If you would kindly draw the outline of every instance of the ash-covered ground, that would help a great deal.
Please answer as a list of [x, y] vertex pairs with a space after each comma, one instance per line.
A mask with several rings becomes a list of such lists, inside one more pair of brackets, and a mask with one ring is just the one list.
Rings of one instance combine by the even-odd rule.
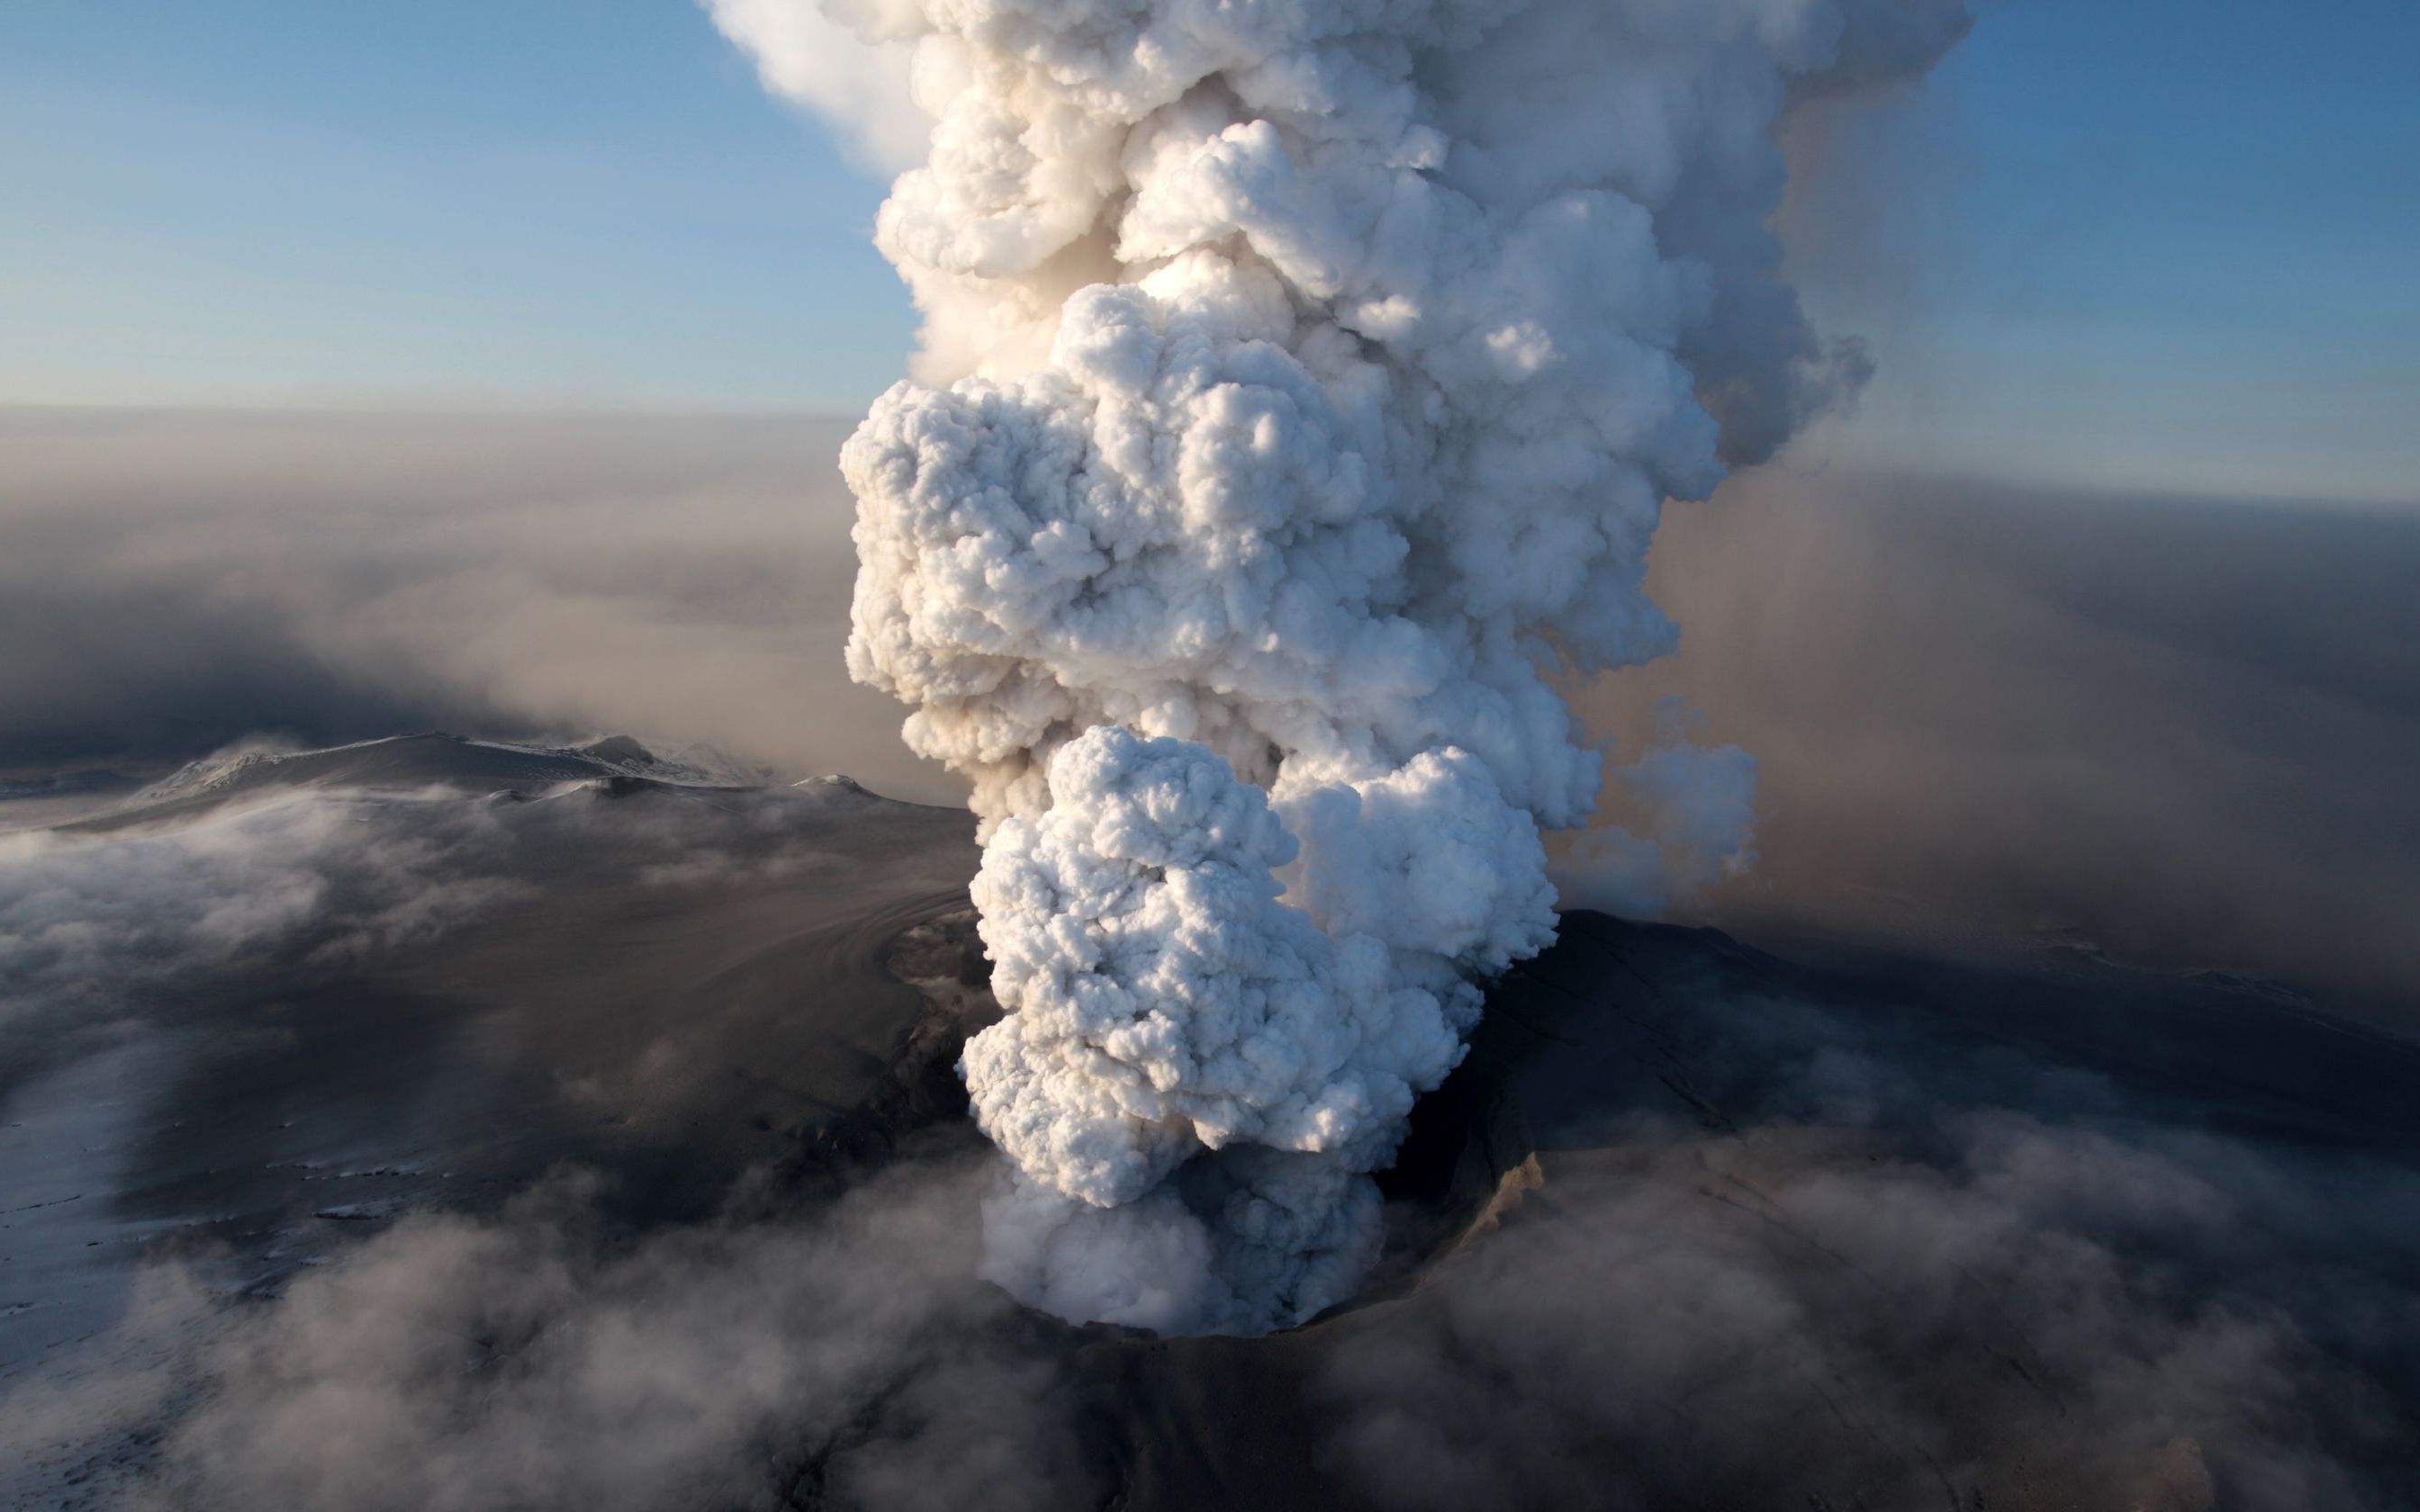
[[881, 799], [841, 779], [779, 786], [617, 740], [558, 749], [422, 735], [209, 764], [132, 797], [101, 781], [28, 791], [0, 860], [0, 1481], [26, 1506], [332, 1507], [2391, 1507], [2420, 1497], [2420, 1046], [2251, 978], [2130, 972], [2093, 958], [1984, 967], [1838, 950], [1795, 964], [1716, 933], [1567, 912], [1559, 945], [1497, 986], [1466, 1062], [1421, 1108], [1386, 1187], [1388, 1253], [1364, 1294], [1299, 1329], [1262, 1338], [1162, 1338], [1032, 1315], [984, 1280], [978, 1208], [1001, 1176], [953, 1072], [959, 1042], [994, 1013], [964, 902], [976, 851], [966, 813]]

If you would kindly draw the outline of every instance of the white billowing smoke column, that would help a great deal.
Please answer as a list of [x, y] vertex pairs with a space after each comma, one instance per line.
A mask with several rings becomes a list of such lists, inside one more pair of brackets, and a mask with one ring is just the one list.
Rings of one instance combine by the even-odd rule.
[[[1675, 637], [1640, 585], [1662, 500], [1704, 497], [1731, 464], [1761, 458], [1863, 365], [1811, 337], [1765, 228], [1784, 178], [1772, 128], [1794, 98], [1920, 71], [1964, 26], [1956, 0], [861, 0], [844, 16], [869, 38], [912, 43], [917, 99], [934, 117], [928, 161], [899, 177], [877, 231], [927, 316], [925, 377], [884, 395], [843, 454], [860, 508], [851, 674], [912, 704], [907, 740], [971, 778], [988, 844], [974, 893], [1006, 1018], [970, 1043], [963, 1067], [980, 1124], [1015, 1163], [1015, 1187], [987, 1211], [995, 1278], [1054, 1312], [1172, 1330], [1252, 1332], [1294, 1322], [1347, 1295], [1378, 1244], [1374, 1170], [1390, 1160], [1412, 1102], [1455, 1065], [1488, 977], [1549, 942], [1554, 914], [1539, 832], [1587, 821], [1603, 768], [1546, 679], [1655, 657]], [[769, 56], [779, 0], [720, 0], [718, 20]]]

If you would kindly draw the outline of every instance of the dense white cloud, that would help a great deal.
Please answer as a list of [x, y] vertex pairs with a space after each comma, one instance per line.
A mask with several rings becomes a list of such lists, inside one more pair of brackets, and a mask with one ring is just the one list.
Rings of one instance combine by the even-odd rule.
[[[1819, 343], [1783, 284], [1769, 223], [1785, 177], [1772, 128], [1795, 98], [1921, 70], [1963, 27], [1957, 0], [1316, 1], [1284, 5], [892, 0], [836, 7], [864, 34], [912, 47], [916, 94], [937, 113], [926, 161], [899, 177], [876, 230], [926, 316], [923, 378], [884, 395], [842, 457], [860, 507], [851, 675], [910, 702], [909, 745], [967, 774], [1000, 849], [980, 899], [1015, 1026], [966, 1063], [978, 1106], [1029, 1184], [1111, 1206], [1161, 1191], [1195, 1148], [1254, 1143], [1329, 1162], [1324, 1192], [1385, 1161], [1411, 1096], [1441, 1078], [1477, 1005], [1471, 981], [1537, 950], [1552, 933], [1540, 829], [1578, 825], [1594, 808], [1602, 768], [1549, 680], [1657, 657], [1675, 637], [1641, 585], [1663, 500], [1704, 497], [1731, 465], [1766, 456], [1807, 413], [1863, 377], [1862, 353]], [[1249, 1097], [1228, 1062], [1171, 1053], [1197, 1033], [1223, 1042], [1240, 1008], [1207, 1002], [1211, 984], [1271, 1004], [1297, 1063], [1254, 1070]], [[1375, 1023], [1380, 1044], [1419, 1021], [1381, 1091], [1342, 1042]], [[1342, 1196], [1278, 1208], [1327, 1248]], [[1101, 725], [1188, 744], [1183, 749], [1095, 740]], [[730, 31], [774, 38], [801, 0]], [[1280, 1323], [1316, 1304], [1306, 1293], [1257, 1310]], [[1147, 832], [1165, 856], [1119, 851]]]
[[772, 93], [811, 109], [834, 127], [860, 159], [875, 169], [893, 173], [922, 159], [931, 131], [931, 116], [916, 105], [910, 85], [908, 50], [866, 41], [854, 28], [813, 8], [781, 0], [702, 0], [717, 28], [752, 55], [765, 86]]
[[[1278, 894], [1297, 846], [1259, 791], [1200, 745], [1101, 727], [1061, 749], [1051, 764], [1048, 808], [1002, 821], [972, 889], [1006, 1017], [970, 1041], [963, 1062], [978, 1121], [1023, 1172], [1026, 1183], [994, 1207], [995, 1265], [1015, 1289], [1045, 1297], [1059, 1310], [1171, 1327], [1264, 1330], [1342, 1299], [1375, 1243], [1376, 1196], [1358, 1176], [1387, 1161], [1418, 1092], [1435, 1086], [1461, 1057], [1461, 1031], [1476, 1019], [1475, 993], [1449, 972], [1431, 982], [1394, 967], [1379, 926], [1332, 935]], [[1190, 1174], [1195, 1192], [1212, 1198], [1202, 1218], [1158, 1188], [1203, 1151], [1227, 1151]], [[1089, 1216], [1073, 1203], [1117, 1210], [1114, 1217]], [[1116, 1256], [1150, 1257], [1131, 1273]]]

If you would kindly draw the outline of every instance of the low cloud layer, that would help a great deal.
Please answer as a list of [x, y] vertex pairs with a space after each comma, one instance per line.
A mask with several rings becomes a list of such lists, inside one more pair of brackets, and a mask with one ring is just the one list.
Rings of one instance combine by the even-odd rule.
[[[224, 1296], [185, 1270], [156, 1272], [108, 1346], [120, 1364], [67, 1371], [0, 1398], [0, 1451], [36, 1464], [118, 1439], [116, 1504], [144, 1507], [416, 1509], [834, 1505], [885, 1509], [1055, 1508], [1089, 1500], [1060, 1371], [1016, 1341], [1013, 1304], [972, 1279], [973, 1204], [989, 1162], [914, 1165], [852, 1192], [829, 1211], [775, 1225], [693, 1227], [618, 1244], [596, 1221], [593, 1179], [572, 1172], [541, 1185], [489, 1219], [437, 1215], [410, 1219], [261, 1305]], [[154, 1446], [120, 1439], [165, 1425]]]
[[[975, 1281], [964, 1241], [988, 1176], [944, 1155], [830, 1205], [771, 1179], [762, 1192], [737, 1175], [779, 1167], [802, 1119], [862, 1100], [915, 997], [861, 960], [862, 943], [945, 903], [973, 860], [962, 815], [877, 802], [841, 783], [750, 792], [546, 779], [582, 764], [563, 754], [427, 740], [381, 744], [364, 768], [436, 773], [408, 789], [299, 785], [329, 766], [318, 756], [244, 767], [94, 828], [0, 836], [0, 1100], [9, 1122], [0, 1338], [0, 1503], [232, 1507], [776, 1505], [826, 1494], [865, 1506], [1060, 1505], [1076, 1457], [1052, 1433], [1050, 1365], [994, 1337], [1015, 1311]], [[728, 1198], [765, 1221], [694, 1223]], [[611, 1173], [530, 1179], [564, 1158]], [[347, 1242], [405, 1210], [420, 1212], [356, 1246]]]
[[[866, 900], [891, 885], [911, 893], [948, 887], [972, 863], [965, 825], [948, 812], [878, 804], [845, 787], [738, 791], [662, 786], [616, 796], [604, 779], [514, 784], [503, 778], [374, 790], [279, 779], [178, 805], [137, 805], [90, 827], [0, 833], [0, 1098], [48, 1071], [145, 1033], [208, 1029], [198, 1043], [234, 1050], [285, 1002], [334, 1040], [367, 1032], [368, 1004], [399, 991], [430, 1037], [464, 1005], [511, 1025], [507, 1038], [566, 1088], [631, 1114], [633, 1100], [677, 1109], [735, 1053], [735, 1037], [789, 1048], [830, 1028], [759, 997], [749, 959], [696, 965], [697, 946], [663, 920], [682, 918], [768, 952], [829, 922], [826, 900]], [[654, 992], [690, 991], [706, 970], [721, 970], [723, 999], [634, 1023], [630, 1005]], [[547, 954], [585, 929], [629, 943], [661, 937], [657, 960], [613, 965], [613, 951], [591, 947], [567, 959]], [[474, 747], [439, 741], [432, 771]], [[854, 985], [829, 980], [824, 990], [844, 998]]]
[[[1284, 1425], [1268, 1442], [1220, 1428], [1209, 1450], [1277, 1457], [1294, 1494], [1321, 1506], [1806, 1504], [1934, 1508], [1979, 1489], [1993, 1507], [2389, 1509], [2420, 1493], [2404, 1448], [2420, 1430], [2420, 1185], [2403, 1102], [2412, 1055], [2244, 997], [2148, 987], [2055, 987], [1978, 975], [1778, 980], [1707, 940], [1606, 967], [1599, 922], [1537, 968], [1589, 985], [1559, 1026], [1504, 1002], [1499, 1034], [1556, 1033], [1539, 1075], [1579, 1066], [1584, 1096], [1513, 1085], [1544, 1172], [1492, 1232], [1414, 1291], [1263, 1346], [1077, 1339], [985, 1285], [978, 1214], [1004, 1180], [961, 1125], [846, 1196], [743, 1173], [708, 1221], [641, 1216], [597, 1178], [566, 1173], [475, 1211], [428, 1208], [351, 1245], [306, 1217], [271, 1269], [191, 1238], [142, 1273], [121, 1319], [0, 1386], [0, 1462], [61, 1496], [160, 1507], [1069, 1506], [1124, 1489], [1141, 1506], [1184, 1472], [1188, 1418], [1151, 1405], [1238, 1392]], [[228, 989], [277, 998], [373, 964], [446, 958], [537, 885], [599, 877], [677, 921], [704, 899], [840, 886], [882, 807], [852, 795], [664, 793], [616, 799], [587, 789], [528, 803], [460, 795], [275, 791], [163, 827], [10, 838], [0, 866], [0, 957], [32, 1013], [0, 1026], [9, 1058], [51, 1031]], [[1594, 1076], [1584, 1058], [1638, 1022], [1685, 1078]], [[543, 979], [599, 937], [579, 927], [518, 936], [515, 971]], [[735, 982], [697, 971], [659, 1025], [703, 1036]], [[585, 1076], [596, 1021], [524, 1045], [557, 1075]], [[427, 1084], [459, 1082], [481, 1051], [463, 1039]], [[163, 1137], [223, 1108], [188, 1089]], [[678, 1065], [642, 1057], [649, 1079], [698, 1082]], [[13, 1214], [9, 1251], [23, 1260], [32, 1229]]]
[[[1980, 1005], [1966, 982], [1967, 1027], [1948, 1023], [1954, 1003], [1868, 980], [1859, 1006], [1706, 984], [1653, 1013], [1691, 1046], [1689, 1092], [1706, 1117], [1601, 1108], [1593, 1133], [1549, 1129], [1544, 1178], [1489, 1242], [1452, 1263], [1419, 1304], [1346, 1334], [1313, 1392], [1338, 1417], [1332, 1449], [1379, 1504], [1404, 1507], [1751, 1505], [2074, 1508], [2195, 1512], [2213, 1506], [2366, 1509], [2405, 1505], [2420, 1488], [2406, 1450], [2420, 1422], [2420, 1173], [2391, 1132], [2348, 1135], [2412, 1068], [2411, 1052], [2387, 1053], [2378, 1082], [2342, 1089], [2339, 1107], [2269, 1125], [2199, 1088], [2080, 1058], [2029, 1039], [2024, 997]], [[1763, 1113], [1726, 1128], [1719, 1110], [1752, 1105]], [[2238, 1032], [2203, 1007], [2199, 1033]]]
[[[1814, 1490], [1826, 1505], [1967, 1505], [1956, 1488], [1985, 1486], [1988, 1506], [2197, 1509], [2217, 1505], [2352, 1508], [2397, 1505], [2414, 1331], [2410, 1244], [2349, 1199], [2363, 1180], [2404, 1224], [2420, 1215], [2420, 1182], [2409, 1172], [2326, 1170], [2219, 1143], [2119, 1139], [1993, 1112], [1952, 1121], [1961, 1147], [1944, 1167], [1861, 1156], [1823, 1131], [1758, 1129], [1741, 1149], [1683, 1137], [1630, 1149], [1547, 1186], [1554, 1220], [1512, 1225], [1404, 1326], [1357, 1338], [1325, 1379], [1345, 1454], [1386, 1505], [1776, 1505]], [[1608, 1491], [1607, 1443], [1646, 1451]]]
[[72, 1003], [104, 1015], [133, 998], [170, 989], [193, 994], [216, 974], [320, 970], [424, 940], [528, 888], [504, 876], [507, 838], [493, 810], [449, 792], [421, 797], [303, 792], [237, 806], [178, 825], [111, 835], [38, 831], [0, 837], [0, 1026], [13, 1014]]
[[116, 1504], [215, 1508], [1004, 1507], [1178, 1504], [1209, 1484], [1280, 1488], [1264, 1504], [1428, 1508], [1790, 1504], [2191, 1512], [2225, 1505], [2384, 1512], [2420, 1492], [2404, 1448], [2420, 1428], [2420, 1171], [2392, 1133], [2365, 1125], [2390, 1081], [2289, 1113], [2057, 1048], [2013, 1001], [1953, 1023], [1916, 987], [1859, 986], [1855, 998], [1741, 987], [1714, 953], [1646, 966], [1654, 997], [1574, 1011], [1546, 1063], [1605, 1051], [1606, 1013], [1642, 1013], [1687, 1065], [1694, 1118], [1657, 1092], [1525, 1103], [1544, 1166], [1495, 1228], [1407, 1294], [1265, 1343], [1082, 1338], [1025, 1313], [981, 1279], [978, 1210], [1003, 1178], [960, 1125], [827, 1206], [752, 1177], [715, 1220], [635, 1233], [603, 1217], [595, 1178], [561, 1173], [490, 1214], [409, 1217], [265, 1295], [230, 1287], [207, 1258], [151, 1271], [121, 1325], [0, 1396], [0, 1445], [38, 1473], [76, 1470]]

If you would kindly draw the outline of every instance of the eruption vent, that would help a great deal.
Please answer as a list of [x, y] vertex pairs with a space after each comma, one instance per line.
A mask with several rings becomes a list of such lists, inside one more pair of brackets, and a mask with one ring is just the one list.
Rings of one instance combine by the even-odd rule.
[[[898, 178], [877, 230], [927, 318], [923, 377], [878, 400], [842, 459], [860, 505], [851, 674], [910, 703], [908, 743], [970, 777], [988, 847], [974, 890], [1007, 1019], [970, 1043], [963, 1066], [981, 1124], [1015, 1164], [1014, 1184], [988, 1210], [991, 1272], [1013, 1290], [1063, 1315], [1174, 1330], [1255, 1332], [1297, 1321], [1347, 1294], [1376, 1251], [1379, 1202], [1367, 1174], [1389, 1161], [1412, 1102], [1454, 1066], [1489, 976], [1546, 945], [1555, 925], [1540, 833], [1588, 820], [1603, 769], [1547, 679], [1653, 658], [1676, 635], [1640, 587], [1662, 500], [1699, 498], [1863, 376], [1858, 352], [1819, 345], [1776, 273], [1777, 117], [1797, 97], [1921, 71], [1964, 26], [1957, 0], [835, 0], [835, 13], [873, 41], [910, 45], [916, 99], [933, 119], [928, 160]], [[769, 0], [719, 0], [717, 18], [770, 60], [823, 23]]]

